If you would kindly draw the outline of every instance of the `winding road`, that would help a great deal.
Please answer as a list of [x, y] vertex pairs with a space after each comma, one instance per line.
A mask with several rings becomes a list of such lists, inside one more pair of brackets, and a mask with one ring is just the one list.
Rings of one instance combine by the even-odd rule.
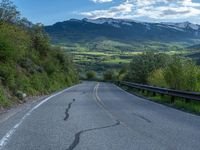
[[0, 150], [200, 150], [200, 116], [198, 116], [184, 112], [159, 104], [137, 97], [126, 92], [114, 85], [109, 83], [84, 82], [80, 84], [60, 92], [51, 95], [51, 96], [23, 107], [18, 111], [8, 116], [0, 117]]

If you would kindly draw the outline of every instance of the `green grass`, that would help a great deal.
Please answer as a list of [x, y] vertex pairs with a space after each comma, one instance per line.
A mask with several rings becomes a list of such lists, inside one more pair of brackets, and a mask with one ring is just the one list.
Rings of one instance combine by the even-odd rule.
[[172, 104], [171, 99], [171, 97], [166, 95], [162, 96], [160, 94], [156, 94], [156, 96], [153, 96], [153, 93], [145, 91], [144, 93], [141, 91], [136, 89], [132, 89], [122, 86], [121, 87], [127, 91], [136, 95], [144, 97], [152, 101], [169, 106], [180, 110], [188, 112], [193, 113], [200, 115], [200, 104], [199, 102], [189, 101], [189, 102], [183, 99], [179, 98], [175, 98], [175, 100]]
[[2, 87], [0, 85], [0, 106], [5, 107], [9, 107], [10, 106], [10, 102], [5, 95]]
[[129, 64], [131, 60], [130, 58], [136, 55], [136, 52], [132, 52], [128, 53], [129, 52], [123, 53], [125, 54], [114, 52], [104, 52], [86, 51], [70, 51], [64, 50], [71, 54], [74, 59], [74, 63], [76, 63], [79, 69], [80, 74], [84, 74], [84, 73], [89, 71], [92, 70], [98, 73], [96, 74], [98, 75], [102, 75], [102, 73], [110, 69], [114, 69], [118, 70], [119, 69], [125, 64]]

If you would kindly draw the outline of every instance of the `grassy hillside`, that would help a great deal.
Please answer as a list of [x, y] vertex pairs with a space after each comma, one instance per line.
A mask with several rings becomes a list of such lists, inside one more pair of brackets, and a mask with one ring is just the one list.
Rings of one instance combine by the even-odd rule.
[[71, 60], [66, 53], [64, 53], [58, 48], [52, 48], [49, 43], [49, 39], [48, 38], [43, 31], [41, 26], [35, 25], [30, 28], [3, 21], [1, 21], [0, 24], [0, 88], [0, 106], [6, 107], [13, 103], [19, 102], [20, 98], [20, 93], [25, 93], [30, 96], [31, 95], [35, 95], [46, 94], [53, 91], [72, 85], [78, 81], [78, 77]]

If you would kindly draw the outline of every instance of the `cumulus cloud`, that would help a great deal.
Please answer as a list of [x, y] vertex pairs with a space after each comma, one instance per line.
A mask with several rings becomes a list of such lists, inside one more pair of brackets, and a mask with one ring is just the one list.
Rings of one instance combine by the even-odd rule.
[[112, 0], [90, 0], [93, 1], [95, 3], [103, 3], [112, 2]]
[[104, 17], [109, 18], [107, 17], [112, 18], [117, 18], [117, 17], [126, 15], [132, 12], [133, 4], [126, 2], [124, 3], [123, 3], [117, 6], [112, 7], [108, 9], [102, 10], [96, 10], [88, 12], [83, 12], [80, 14], [93, 19]]
[[196, 3], [191, 0], [183, 0], [178, 2], [184, 6], [195, 7], [200, 7], [200, 3]]
[[[132, 19], [139, 18], [144, 17], [142, 18], [147, 18], [157, 20], [163, 20], [167, 19], [171, 20], [175, 19], [186, 19], [192, 17], [196, 17], [200, 16], [200, 2], [195, 2], [192, 0], [126, 0], [120, 4], [106, 9], [96, 10], [85, 12], [81, 12], [81, 15], [83, 15], [86, 17], [94, 19], [97, 18], [103, 17], [124, 18]], [[105, 0], [92, 0], [95, 1], [107, 1]]]

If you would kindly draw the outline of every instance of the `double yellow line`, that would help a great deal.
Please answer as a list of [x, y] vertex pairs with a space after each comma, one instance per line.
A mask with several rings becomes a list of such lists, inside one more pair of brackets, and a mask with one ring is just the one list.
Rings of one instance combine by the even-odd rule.
[[93, 93], [93, 97], [98, 106], [112, 119], [114, 121], [121, 122], [119, 123], [130, 130], [132, 130], [132, 128], [130, 128], [127, 124], [120, 120], [108, 110], [107, 106], [106, 106], [98, 95], [98, 91], [100, 84], [101, 83], [97, 83], [94, 88]]

